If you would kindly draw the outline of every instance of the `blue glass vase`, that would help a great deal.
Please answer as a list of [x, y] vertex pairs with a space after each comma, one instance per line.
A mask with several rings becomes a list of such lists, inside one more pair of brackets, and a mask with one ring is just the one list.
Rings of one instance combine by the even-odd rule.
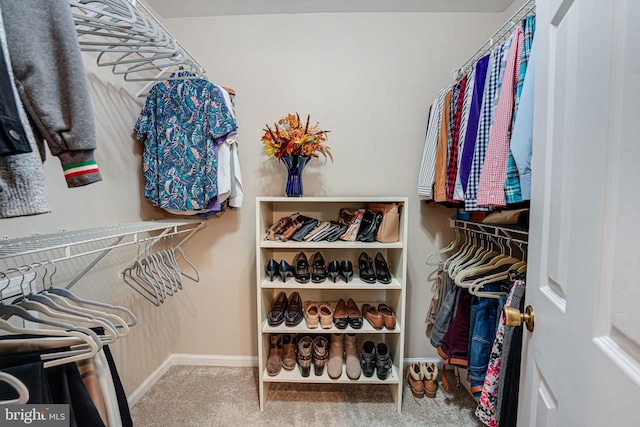
[[303, 190], [302, 175], [304, 168], [310, 159], [310, 156], [303, 156], [293, 155], [291, 156], [285, 156], [281, 157], [282, 162], [286, 165], [288, 172], [287, 182], [285, 192], [288, 197], [303, 197]]

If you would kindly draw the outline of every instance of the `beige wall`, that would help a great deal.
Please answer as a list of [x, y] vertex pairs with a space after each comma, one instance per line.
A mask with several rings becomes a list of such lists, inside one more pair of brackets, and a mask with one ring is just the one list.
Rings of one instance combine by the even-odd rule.
[[[240, 156], [245, 190], [244, 207], [207, 221], [207, 228], [195, 235], [185, 248], [190, 259], [198, 266], [202, 279], [199, 284], [185, 283], [185, 289], [157, 309], [118, 280], [117, 273], [135, 254], [135, 249], [114, 251], [72, 289], [80, 295], [129, 306], [141, 320], [129, 337], [116, 343], [113, 349], [126, 390], [129, 394], [172, 353], [237, 356], [256, 356], [254, 197], [283, 194], [286, 170], [263, 154], [260, 139], [264, 125], [290, 112], [308, 113], [326, 129], [331, 130], [329, 141], [336, 163], [311, 163], [304, 175], [305, 195], [388, 195], [410, 197], [409, 221], [408, 294], [406, 357], [436, 357], [425, 336], [424, 318], [431, 296], [432, 268], [425, 265], [426, 256], [452, 239], [447, 220], [454, 211], [420, 202], [417, 196], [417, 179], [423, 146], [429, 104], [440, 88], [452, 82], [452, 69], [461, 65], [502, 22], [503, 14], [316, 14], [312, 15], [271, 15], [167, 20], [166, 25], [207, 70], [211, 81], [235, 88], [240, 138]], [[97, 122], [99, 148], [96, 155], [105, 181], [83, 188], [67, 189], [57, 159], [50, 157], [45, 164], [47, 193], [52, 204], [52, 214], [0, 221], [0, 236], [18, 236], [164, 217], [141, 197], [140, 147], [131, 139], [131, 130], [142, 105], [132, 97], [141, 84], [128, 83], [95, 65], [95, 55], [85, 55]], [[63, 285], [92, 258], [66, 262], [56, 278]], [[33, 259], [4, 261], [4, 266]]]

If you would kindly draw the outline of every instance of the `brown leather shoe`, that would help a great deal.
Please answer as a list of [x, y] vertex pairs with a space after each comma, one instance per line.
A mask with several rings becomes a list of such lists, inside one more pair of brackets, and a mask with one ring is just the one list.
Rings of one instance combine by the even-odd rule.
[[268, 355], [267, 360], [267, 374], [270, 376], [274, 376], [278, 374], [281, 370], [282, 366], [283, 342], [283, 338], [281, 334], [270, 334], [270, 346]]
[[433, 363], [429, 365], [425, 363], [421, 365], [421, 369], [423, 376], [424, 380], [424, 389], [426, 397], [434, 398], [436, 397], [436, 393], [438, 386], [438, 368]]
[[338, 329], [346, 329], [349, 323], [348, 313], [346, 304], [344, 299], [339, 299], [334, 310], [334, 317], [333, 319], [334, 323]]
[[287, 370], [292, 370], [295, 368], [297, 361], [297, 334], [285, 334], [283, 337], [283, 341], [282, 364], [283, 368]]
[[391, 330], [395, 329], [396, 325], [396, 320], [394, 312], [388, 305], [382, 303], [377, 306], [379, 312], [383, 318], [385, 328]]
[[424, 379], [422, 371], [422, 364], [418, 363], [412, 363], [411, 365], [407, 366], [405, 374], [406, 380], [407, 385], [409, 386], [414, 397], [419, 398], [423, 398], [425, 393], [424, 386]]
[[384, 328], [384, 320], [382, 316], [375, 306], [368, 304], [363, 304], [362, 311], [363, 317], [369, 321], [373, 328], [378, 330]]

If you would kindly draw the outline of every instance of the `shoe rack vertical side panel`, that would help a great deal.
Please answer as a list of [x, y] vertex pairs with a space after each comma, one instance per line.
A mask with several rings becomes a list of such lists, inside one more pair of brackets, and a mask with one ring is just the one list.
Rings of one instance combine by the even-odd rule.
[[401, 217], [399, 235], [402, 239], [401, 262], [402, 267], [400, 271], [401, 291], [401, 310], [400, 319], [402, 331], [400, 335], [398, 366], [399, 374], [399, 379], [397, 403], [397, 409], [400, 414], [402, 405], [402, 393], [404, 385], [404, 360], [405, 338], [406, 328], [405, 324], [406, 316], [407, 272], [408, 264], [407, 260], [408, 250], [408, 216], [409, 214], [408, 197], [402, 198], [403, 205], [401, 208]]
[[263, 255], [261, 249], [261, 243], [267, 229], [268, 216], [273, 216], [273, 207], [265, 198], [258, 197], [256, 205], [256, 290], [256, 302], [258, 311], [257, 322], [257, 337], [259, 393], [259, 401], [260, 411], [264, 410], [267, 395], [271, 384], [263, 382], [263, 373], [266, 367], [266, 360], [268, 349], [263, 338], [262, 329], [262, 324], [266, 316], [266, 312], [264, 291], [261, 286], [263, 279], [264, 266]]

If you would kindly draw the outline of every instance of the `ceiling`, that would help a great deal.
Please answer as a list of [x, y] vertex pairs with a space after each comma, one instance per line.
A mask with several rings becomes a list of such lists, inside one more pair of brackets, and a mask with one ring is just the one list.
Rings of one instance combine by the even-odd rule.
[[235, 15], [266, 14], [347, 12], [482, 12], [489, 13], [504, 12], [515, 0], [145, 0], [158, 14], [164, 18]]

